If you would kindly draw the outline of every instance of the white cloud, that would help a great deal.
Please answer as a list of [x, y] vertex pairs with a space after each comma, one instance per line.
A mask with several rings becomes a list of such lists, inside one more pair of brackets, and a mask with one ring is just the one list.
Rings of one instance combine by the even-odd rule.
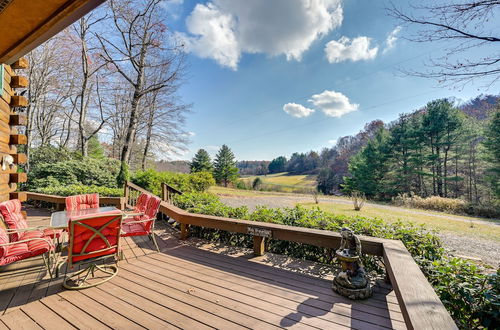
[[348, 60], [354, 61], [367, 60], [372, 59], [376, 57], [378, 50], [378, 45], [370, 49], [371, 38], [364, 36], [357, 37], [352, 40], [344, 36], [337, 41], [333, 40], [327, 43], [325, 47], [325, 51], [327, 59], [330, 63], [336, 63]]
[[316, 40], [342, 24], [343, 14], [340, 0], [242, 0], [213, 0], [205, 4], [197, 4], [186, 20], [188, 34], [178, 33], [178, 37], [183, 40], [187, 51], [195, 53], [198, 57], [215, 59], [220, 65], [236, 70], [242, 53], [260, 53], [272, 56], [285, 55], [288, 60], [300, 60], [302, 55], [311, 45]]
[[330, 139], [332, 140], [328, 140], [328, 144], [333, 145], [335, 145], [337, 143], [337, 139]]
[[385, 48], [383, 51], [383, 53], [385, 53], [394, 47], [398, 39], [398, 35], [402, 29], [401, 26], [397, 26], [394, 30], [390, 32], [385, 42]]
[[348, 97], [338, 92], [326, 90], [321, 93], [313, 95], [309, 101], [312, 103], [328, 116], [333, 117], [341, 117], [347, 113], [355, 111], [359, 108], [359, 104], [354, 104], [349, 101]]
[[193, 136], [197, 135], [196, 134], [195, 132], [190, 131], [186, 133], [188, 134], [187, 135], [192, 137]]
[[288, 103], [283, 106], [283, 111], [284, 111], [288, 114], [294, 117], [299, 118], [307, 117], [312, 114], [315, 110], [307, 108], [302, 105], [294, 103]]

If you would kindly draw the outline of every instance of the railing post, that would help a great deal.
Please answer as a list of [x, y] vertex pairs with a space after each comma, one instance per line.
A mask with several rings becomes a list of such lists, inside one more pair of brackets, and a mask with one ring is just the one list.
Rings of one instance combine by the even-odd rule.
[[161, 189], [162, 199], [163, 201], [167, 201], [168, 202], [167, 188], [165, 183], [163, 181], [161, 184]]
[[187, 224], [181, 223], [181, 228], [180, 239], [183, 240], [187, 239], [189, 234], [189, 225]]
[[130, 191], [129, 184], [128, 186], [129, 181], [126, 181], [124, 185], [124, 189], [125, 205], [125, 209], [128, 206], [129, 202], [129, 197]]
[[265, 251], [265, 238], [261, 236], [253, 236], [253, 243], [254, 255], [256, 256], [260, 256], [264, 255]]

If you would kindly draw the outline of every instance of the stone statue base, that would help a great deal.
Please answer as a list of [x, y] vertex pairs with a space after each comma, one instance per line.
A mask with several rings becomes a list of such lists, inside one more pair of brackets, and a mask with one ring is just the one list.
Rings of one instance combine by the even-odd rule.
[[359, 300], [368, 298], [372, 296], [372, 289], [370, 283], [368, 282], [365, 287], [361, 288], [347, 288], [338, 283], [337, 282], [335, 278], [332, 283], [332, 289], [337, 293], [343, 296], [353, 300]]

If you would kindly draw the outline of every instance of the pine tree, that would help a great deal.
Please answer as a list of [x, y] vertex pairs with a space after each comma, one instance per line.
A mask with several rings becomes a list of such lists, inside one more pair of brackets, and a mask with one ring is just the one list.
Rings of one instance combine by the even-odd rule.
[[385, 179], [388, 169], [389, 148], [388, 147], [388, 132], [382, 127], [376, 134], [373, 140], [369, 141], [367, 145], [355, 156], [351, 160], [349, 164], [349, 171], [352, 177], [345, 177], [343, 186], [345, 191], [351, 193], [355, 191], [363, 192], [369, 198], [385, 198], [387, 186]]
[[485, 149], [486, 159], [490, 165], [487, 172], [488, 174], [486, 178], [490, 185], [496, 197], [500, 199], [500, 109], [497, 109], [493, 115], [491, 120], [487, 127], [485, 134], [485, 139], [483, 143]]
[[270, 173], [276, 173], [285, 172], [286, 170], [287, 160], [283, 155], [272, 160], [268, 166], [269, 172]]
[[236, 166], [235, 158], [233, 153], [227, 145], [223, 145], [218, 152], [214, 161], [214, 178], [216, 179], [217, 183], [222, 184], [226, 187], [228, 186], [228, 183], [233, 182], [238, 176], [238, 170]]
[[212, 163], [210, 157], [208, 153], [205, 149], [199, 149], [193, 158], [191, 163], [190, 164], [190, 169], [191, 173], [207, 171], [205, 172], [211, 172], [213, 169]]

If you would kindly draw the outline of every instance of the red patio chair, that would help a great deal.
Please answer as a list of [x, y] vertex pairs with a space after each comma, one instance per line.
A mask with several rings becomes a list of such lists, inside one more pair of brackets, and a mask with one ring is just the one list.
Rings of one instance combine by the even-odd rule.
[[35, 237], [49, 237], [52, 239], [57, 239], [58, 242], [63, 233], [62, 229], [57, 230], [51, 228], [41, 227], [29, 227], [28, 223], [26, 218], [21, 210], [21, 202], [17, 199], [10, 200], [0, 203], [0, 214], [4, 220], [5, 223], [8, 227], [7, 231], [10, 235], [10, 238], [12, 242]]
[[82, 209], [97, 208], [99, 207], [99, 194], [89, 194], [77, 195], [66, 197], [65, 202], [67, 211], [80, 210]]
[[[51, 264], [51, 259], [56, 263], [55, 247], [51, 240], [47, 237], [24, 237], [23, 239], [15, 241], [11, 241], [8, 233], [6, 229], [0, 226], [0, 266], [7, 265], [17, 261], [42, 255], [46, 267], [50, 277], [52, 277]], [[16, 232], [16, 234], [23, 233], [22, 231], [20, 232]], [[13, 232], [11, 231], [11, 237]]]
[[143, 236], [148, 235], [153, 242], [157, 250], [160, 251], [154, 235], [154, 226], [161, 201], [161, 199], [155, 196], [142, 193], [138, 198], [134, 213], [126, 214], [125, 215], [122, 225], [122, 230], [121, 237], [134, 236]]
[[[69, 269], [73, 269], [76, 264], [85, 263], [90, 263], [87, 267], [74, 273], [63, 281], [63, 286], [68, 289], [82, 289], [92, 287], [103, 283], [109, 280], [117, 274], [118, 270], [117, 266], [113, 265], [102, 265], [95, 262], [113, 256], [118, 261], [120, 235], [120, 231], [122, 220], [122, 214], [120, 210], [114, 210], [112, 211], [75, 216], [69, 219], [68, 229], [69, 237], [69, 244], [67, 261]], [[92, 283], [88, 280], [94, 279], [97, 270], [102, 272], [106, 275], [102, 280]]]

